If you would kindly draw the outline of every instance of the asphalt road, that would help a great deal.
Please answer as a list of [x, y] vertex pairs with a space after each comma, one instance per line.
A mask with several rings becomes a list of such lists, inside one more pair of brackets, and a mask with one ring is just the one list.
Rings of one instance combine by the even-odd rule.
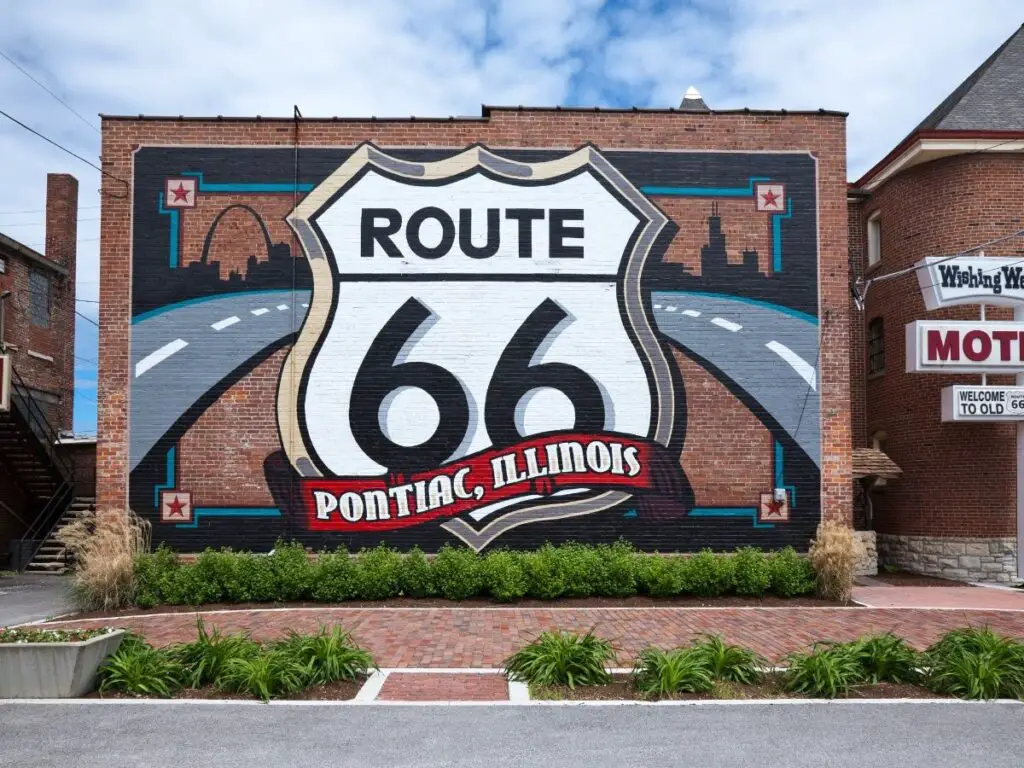
[[768, 305], [751, 304], [740, 299], [685, 292], [653, 292], [652, 306], [660, 332], [684, 350], [706, 360], [760, 405], [795, 441], [816, 464], [820, 466], [818, 343], [818, 325]]
[[0, 764], [8, 768], [105, 768], [209, 766], [220, 768], [348, 766], [398, 768], [420, 766], [544, 766], [595, 768], [670, 766], [789, 768], [864, 768], [871, 765], [905, 768], [1018, 768], [1022, 764], [1021, 729], [1024, 724], [1024, 704], [822, 704], [659, 707], [433, 706], [286, 706], [184, 703], [0, 704]]
[[308, 308], [309, 291], [278, 290], [237, 293], [205, 301], [184, 304], [132, 323], [131, 376], [132, 419], [130, 434], [130, 469], [134, 469], [167, 430], [208, 391], [267, 346], [300, 328]]
[[68, 594], [67, 577], [50, 575], [23, 574], [10, 577], [0, 577], [0, 627], [9, 626], [45, 619], [65, 614], [73, 610]]
[[[130, 466], [133, 470], [165, 432], [206, 393], [259, 351], [300, 328], [308, 306], [309, 292], [284, 290], [246, 292], [180, 305], [132, 324], [132, 410]], [[683, 349], [709, 362], [758, 403], [785, 429], [814, 461], [820, 465], [818, 374], [818, 325], [767, 305], [752, 304], [738, 299], [683, 292], [653, 292], [652, 305], [660, 331]]]

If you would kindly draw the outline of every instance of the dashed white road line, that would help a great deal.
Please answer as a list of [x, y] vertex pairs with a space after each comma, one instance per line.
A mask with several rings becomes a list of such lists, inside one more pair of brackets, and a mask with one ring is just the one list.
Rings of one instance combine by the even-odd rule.
[[301, 307], [306, 308], [310, 307], [308, 303], [303, 303], [302, 302]]
[[279, 311], [283, 311], [289, 308], [287, 304], [279, 304], [281, 305], [277, 305], [276, 309]]
[[808, 363], [796, 353], [786, 346], [774, 340], [767, 343], [766, 347], [772, 351], [789, 364], [805, 381], [812, 389], [816, 391], [816, 372], [814, 367]]
[[251, 314], [255, 316], [260, 316], [269, 312], [269, 309], [265, 308], [258, 308], [260, 309], [251, 310]]
[[135, 369], [135, 377], [138, 377], [168, 358], [188, 345], [183, 339], [179, 338], [166, 344], [144, 358], [137, 363]]
[[222, 330], [235, 324], [241, 321], [238, 316], [232, 316], [211, 324], [210, 327], [217, 331]]
[[661, 309], [663, 305], [659, 304], [653, 304], [653, 309]]
[[666, 306], [665, 308], [667, 312], [672, 312], [676, 311], [677, 307], [675, 306]]
[[718, 317], [714, 317], [709, 321], [713, 324], [731, 332], [736, 332], [742, 329], [742, 325]]
[[700, 311], [689, 309], [682, 311], [682, 314], [693, 318], [700, 317], [702, 313]]

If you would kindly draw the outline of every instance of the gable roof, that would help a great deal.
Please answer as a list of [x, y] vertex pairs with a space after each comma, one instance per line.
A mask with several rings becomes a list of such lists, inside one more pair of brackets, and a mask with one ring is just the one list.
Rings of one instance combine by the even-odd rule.
[[916, 130], [1024, 130], [1024, 25], [1022, 25], [963, 82], [918, 125]]

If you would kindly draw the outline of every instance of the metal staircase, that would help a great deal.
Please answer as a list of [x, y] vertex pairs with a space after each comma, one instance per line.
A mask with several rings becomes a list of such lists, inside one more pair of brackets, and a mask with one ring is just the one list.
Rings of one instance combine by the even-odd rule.
[[33, 505], [34, 509], [28, 521], [28, 527], [21, 539], [15, 543], [14, 559], [15, 567], [22, 571], [34, 559], [70, 506], [74, 491], [74, 468], [71, 458], [59, 449], [57, 433], [46, 417], [41, 407], [16, 371], [12, 367], [10, 409], [0, 413], [0, 462]]
[[95, 512], [95, 497], [75, 497], [67, 509], [38, 550], [34, 557], [24, 569], [28, 572], [34, 572], [58, 574], [64, 573], [71, 564], [65, 546], [58, 540], [57, 536], [64, 527], [81, 517]]

